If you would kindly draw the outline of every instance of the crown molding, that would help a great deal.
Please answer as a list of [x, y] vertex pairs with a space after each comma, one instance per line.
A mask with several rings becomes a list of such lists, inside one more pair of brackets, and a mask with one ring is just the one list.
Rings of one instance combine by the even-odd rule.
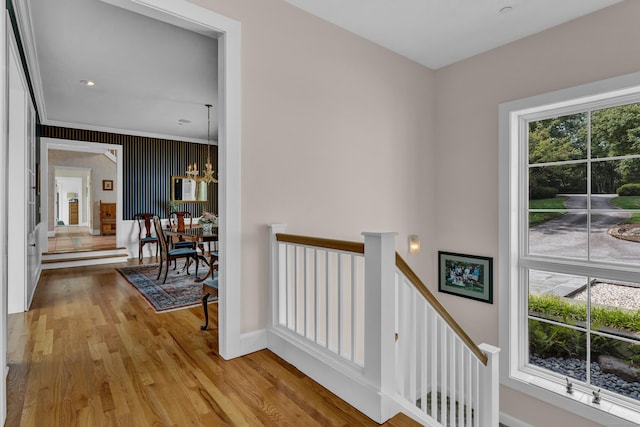
[[[195, 138], [189, 138], [182, 136], [160, 134], [144, 132], [126, 129], [112, 128], [78, 123], [50, 120], [42, 121], [43, 125], [69, 128], [93, 131], [109, 133], [122, 134], [132, 136], [136, 136], [154, 138], [176, 141], [202, 144], [207, 145], [207, 140]], [[211, 145], [218, 145], [218, 141], [211, 141]]]

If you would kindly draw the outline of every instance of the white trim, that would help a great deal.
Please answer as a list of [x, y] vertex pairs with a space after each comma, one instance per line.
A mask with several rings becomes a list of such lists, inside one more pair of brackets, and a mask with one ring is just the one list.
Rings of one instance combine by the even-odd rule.
[[287, 362], [292, 364], [301, 371], [327, 389], [330, 390], [343, 400], [362, 411], [366, 416], [379, 423], [385, 422], [383, 414], [399, 407], [391, 398], [379, 392], [377, 387], [367, 382], [355, 368], [349, 367], [336, 356], [306, 343], [281, 328], [272, 328], [267, 331], [269, 349]]
[[580, 103], [601, 102], [609, 95], [627, 96], [640, 86], [640, 73], [635, 73], [502, 104], [499, 107], [499, 228], [500, 284], [500, 346], [506, 353], [501, 359], [500, 373], [502, 384], [578, 415], [606, 425], [626, 426], [637, 425], [621, 419], [639, 421], [640, 413], [612, 403], [606, 399], [599, 405], [592, 404], [590, 390], [575, 390], [573, 395], [566, 395], [563, 385], [532, 374], [531, 370], [522, 370], [520, 357], [527, 352], [517, 338], [524, 334], [524, 322], [518, 320], [527, 307], [511, 283], [520, 283], [523, 278], [519, 277], [518, 268], [518, 235], [519, 231], [517, 214], [518, 196], [522, 191], [519, 185], [516, 165], [519, 159], [517, 147], [513, 147], [510, 141], [519, 139], [518, 129], [522, 127], [525, 115], [532, 115], [537, 107], [552, 106], [557, 109], [569, 109]]
[[241, 350], [242, 354], [248, 354], [267, 348], [267, 329], [261, 329], [251, 332], [242, 334], [241, 339]]
[[[84, 167], [62, 166], [55, 166], [56, 171], [57, 170], [64, 171], [69, 171], [84, 172], [88, 173], [93, 169]], [[87, 152], [84, 150], [76, 150], [78, 151]], [[63, 177], [63, 179], [65, 178], [69, 178], [67, 177]], [[69, 150], [67, 151], [71, 151], [73, 150]]]
[[219, 308], [219, 330], [220, 354], [226, 359], [243, 355], [240, 345], [240, 334], [242, 317], [241, 244], [241, 173], [240, 78], [241, 74], [240, 61], [240, 24], [236, 22], [233, 28], [229, 27], [227, 32], [219, 40], [219, 97], [221, 104], [219, 122], [219, 177], [219, 203], [221, 227], [220, 238], [222, 243], [220, 256], [221, 264], [221, 282], [220, 295], [224, 302]]
[[[8, 174], [13, 177], [7, 192], [8, 200], [11, 200], [12, 208], [8, 212], [7, 221], [12, 225], [8, 228], [7, 237], [12, 243], [12, 249], [8, 254], [9, 269], [8, 300], [8, 313], [17, 313], [27, 311], [28, 307], [28, 295], [31, 287], [37, 285], [30, 282], [31, 277], [29, 251], [35, 251], [28, 246], [32, 243], [30, 234], [35, 231], [30, 229], [29, 206], [29, 186], [28, 171], [35, 166], [35, 159], [31, 159], [28, 124], [35, 127], [35, 120], [30, 123], [29, 118], [33, 108], [28, 86], [26, 72], [23, 68], [16, 39], [12, 31], [8, 35], [7, 61], [9, 90], [8, 97], [8, 116], [9, 138], [8, 156], [9, 160]], [[16, 74], [13, 79], [11, 71], [15, 69]], [[11, 29], [10, 22], [6, 22], [7, 28]]]
[[33, 24], [31, 20], [31, 14], [29, 10], [29, 1], [15, 1], [13, 2], [17, 22], [23, 46], [27, 64], [30, 73], [29, 77], [31, 81], [37, 107], [38, 113], [41, 119], [46, 116], [46, 107], [44, 101], [44, 96], [43, 87], [41, 79], [41, 73], [39, 65], [34, 33], [33, 30]]
[[7, 357], [8, 315], [7, 295], [8, 289], [8, 240], [7, 236], [8, 226], [8, 139], [8, 83], [7, 60], [8, 55], [7, 24], [9, 17], [8, 12], [5, 7], [4, 13], [0, 20], [0, 43], [1, 47], [0, 63], [0, 108], [1, 115], [0, 122], [0, 252], [0, 326], [0, 363], [0, 368], [4, 373], [4, 380], [0, 386], [0, 424], [4, 425], [6, 419], [7, 385], [6, 379], [8, 374]]
[[241, 87], [241, 26], [239, 22], [197, 5], [181, 0], [102, 0], [107, 3], [194, 31], [218, 37], [218, 46], [219, 127], [219, 189], [220, 247], [219, 256], [220, 274], [220, 298], [218, 318], [219, 324], [219, 351], [222, 358], [229, 359], [243, 355], [241, 336], [242, 310], [241, 249]]
[[510, 427], [536, 427], [534, 426], [526, 423], [516, 418], [502, 412], [500, 412], [500, 423], [506, 425]]

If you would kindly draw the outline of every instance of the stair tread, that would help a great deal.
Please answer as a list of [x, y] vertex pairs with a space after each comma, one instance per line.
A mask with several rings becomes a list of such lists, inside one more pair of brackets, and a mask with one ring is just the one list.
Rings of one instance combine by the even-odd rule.
[[121, 254], [116, 254], [102, 255], [87, 257], [66, 258], [58, 259], [46, 259], [41, 261], [42, 264], [59, 263], [63, 263], [81, 261], [99, 259], [114, 258], [129, 257], [129, 255], [125, 253]]
[[65, 251], [43, 252], [42, 255], [57, 255], [74, 253], [97, 252], [107, 251], [120, 250], [126, 250], [126, 247], [118, 247], [114, 246], [112, 247], [106, 247], [98, 249], [77, 249]]

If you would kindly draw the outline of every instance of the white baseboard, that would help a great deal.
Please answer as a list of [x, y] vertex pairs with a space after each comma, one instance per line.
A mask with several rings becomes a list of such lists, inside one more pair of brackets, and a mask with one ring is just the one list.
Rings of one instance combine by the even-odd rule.
[[500, 423], [505, 425], [509, 427], [535, 427], [533, 426], [502, 412], [500, 412], [499, 419]]
[[363, 413], [377, 423], [383, 423], [396, 414], [392, 411], [397, 407], [389, 398], [378, 391], [373, 385], [369, 384], [363, 379], [361, 374], [353, 368], [345, 368], [345, 363], [337, 360], [333, 360], [325, 354], [310, 348], [293, 344], [285, 334], [275, 330], [267, 330], [268, 349], [307, 375], [312, 379]]
[[55, 237], [56, 233], [55, 230], [51, 230], [47, 231], [47, 237]]
[[267, 348], [267, 333], [266, 329], [262, 329], [246, 333], [241, 335], [240, 342], [241, 354], [246, 355]]
[[38, 286], [42, 271], [42, 265], [43, 264], [39, 263], [38, 264], [37, 270], [35, 274], [35, 279], [33, 279], [35, 284], [30, 294], [27, 298], [27, 311], [30, 309], [37, 287]]

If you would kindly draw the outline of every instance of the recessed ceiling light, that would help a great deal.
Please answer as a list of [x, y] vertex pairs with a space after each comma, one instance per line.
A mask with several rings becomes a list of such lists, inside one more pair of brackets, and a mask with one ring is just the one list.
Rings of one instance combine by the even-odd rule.
[[80, 79], [80, 84], [81, 83], [87, 86], [94, 86], [95, 84], [95, 82], [88, 80], [83, 80], [85, 79], [81, 80]]
[[504, 6], [506, 7], [502, 7], [499, 11], [500, 14], [505, 14], [513, 10], [514, 9], [510, 6]]

